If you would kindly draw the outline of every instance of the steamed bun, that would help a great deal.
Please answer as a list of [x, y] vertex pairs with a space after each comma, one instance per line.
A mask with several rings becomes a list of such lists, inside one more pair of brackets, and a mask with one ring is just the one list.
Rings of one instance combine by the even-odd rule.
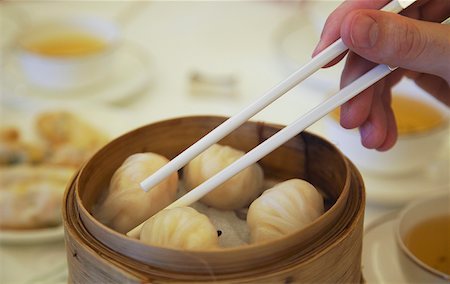
[[[215, 189], [200, 200], [202, 203], [218, 209], [229, 210], [240, 209], [250, 204], [256, 197], [260, 195], [263, 189], [263, 172], [261, 167], [255, 163], [242, 171]], [[186, 165], [183, 172], [186, 189], [190, 191], [244, 155], [244, 152], [235, 149], [231, 147], [214, 144]]]
[[280, 183], [267, 190], [250, 205], [247, 216], [247, 223], [250, 228], [251, 242], [254, 243], [272, 240], [301, 229], [309, 224], [324, 213], [324, 203], [321, 195], [314, 186], [304, 180], [296, 179], [292, 179], [287, 181]]
[[190, 207], [177, 207], [179, 208], [165, 209], [159, 212], [147, 221], [143, 225], [140, 235], [140, 240], [150, 245], [182, 249], [193, 250], [212, 249], [218, 247], [218, 235], [216, 229], [206, 215], [202, 214]]
[[124, 233], [128, 231], [146, 220], [160, 210], [167, 206], [175, 200], [178, 187], [178, 174], [175, 172], [159, 184], [154, 187], [148, 192], [143, 191], [140, 187], [140, 182], [155, 172], [167, 163], [168, 159], [160, 155], [153, 153], [139, 153], [129, 156], [120, 167], [116, 171], [112, 177], [106, 197], [100, 205], [94, 208], [93, 215], [101, 222], [119, 232]]

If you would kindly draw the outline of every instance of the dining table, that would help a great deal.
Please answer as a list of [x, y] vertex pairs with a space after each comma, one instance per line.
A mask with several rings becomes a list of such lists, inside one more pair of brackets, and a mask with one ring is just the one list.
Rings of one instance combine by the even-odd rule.
[[[341, 1], [285, 0], [263, 1], [40, 1], [0, 1], [1, 60], [0, 65], [0, 123], [24, 124], [40, 111], [51, 109], [69, 109], [108, 133], [113, 138], [144, 125], [171, 118], [197, 115], [231, 116], [244, 108], [304, 64], [310, 60], [328, 15], [339, 5]], [[47, 19], [76, 17], [82, 14], [112, 22], [120, 30], [114, 58], [104, 66], [108, 78], [97, 85], [77, 90], [47, 90], [33, 85], [24, 74], [18, 59], [17, 40], [22, 32]], [[408, 178], [376, 176], [361, 171], [367, 193], [364, 223], [365, 231], [362, 260], [363, 274], [367, 283], [399, 283], [404, 279], [395, 258], [395, 245], [393, 229], [397, 212], [411, 201], [407, 190]], [[0, 283], [66, 283], [68, 275], [63, 230], [59, 230], [42, 235], [21, 232], [16, 235], [0, 234]], [[256, 115], [251, 120], [287, 125], [338, 91], [344, 60], [336, 66], [318, 71]], [[327, 129], [322, 119], [305, 130], [329, 140]], [[409, 92], [421, 91], [405, 78], [396, 88]]]

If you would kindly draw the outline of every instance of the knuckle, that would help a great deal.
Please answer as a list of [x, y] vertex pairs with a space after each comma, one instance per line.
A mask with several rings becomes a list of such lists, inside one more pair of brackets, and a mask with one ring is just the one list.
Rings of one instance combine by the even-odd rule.
[[421, 56], [421, 54], [425, 51], [427, 42], [426, 36], [422, 34], [418, 28], [412, 24], [408, 23], [397, 30], [397, 35], [394, 40], [396, 41], [395, 48], [395, 54], [404, 60], [413, 59]]

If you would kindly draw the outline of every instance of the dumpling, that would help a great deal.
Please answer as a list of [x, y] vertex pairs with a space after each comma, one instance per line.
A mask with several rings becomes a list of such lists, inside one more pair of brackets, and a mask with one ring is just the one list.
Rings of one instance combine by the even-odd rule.
[[309, 224], [324, 213], [324, 205], [323, 198], [313, 185], [304, 180], [298, 179], [292, 179], [278, 184], [266, 191], [250, 205], [247, 216], [247, 223], [250, 228], [251, 242], [254, 243], [272, 240], [301, 229]]
[[72, 169], [47, 166], [43, 165], [37, 166], [21, 165], [12, 167], [0, 167], [0, 230], [19, 230], [43, 228], [57, 226], [61, 224], [61, 214], [62, 200], [65, 188], [73, 173]]
[[112, 177], [106, 197], [100, 205], [94, 208], [93, 214], [99, 221], [117, 231], [123, 233], [127, 232], [131, 229], [140, 224], [157, 212], [167, 206], [175, 200], [178, 187], [178, 174], [175, 172], [148, 192], [143, 191], [140, 187], [139, 183], [167, 163], [168, 159], [160, 155], [153, 153], [140, 153], [129, 156], [124, 162], [116, 171]]
[[179, 208], [165, 209], [159, 212], [147, 221], [143, 225], [140, 235], [140, 240], [150, 245], [190, 250], [198, 250], [213, 249], [218, 247], [218, 234], [216, 229], [206, 215], [202, 214], [190, 207], [177, 207]]
[[78, 168], [99, 149], [107, 143], [109, 139], [101, 130], [86, 122], [80, 117], [68, 111], [55, 111], [51, 112], [42, 112], [36, 119], [36, 130], [38, 134], [43, 140], [51, 153], [46, 158], [46, 162], [55, 165]]
[[[263, 189], [263, 172], [261, 167], [255, 163], [242, 171], [215, 189], [200, 200], [202, 203], [218, 209], [229, 210], [240, 209], [250, 204], [256, 197], [260, 195]], [[244, 155], [244, 152], [235, 149], [231, 147], [214, 144], [186, 165], [183, 172], [186, 189], [189, 191], [196, 187], [229, 165]]]

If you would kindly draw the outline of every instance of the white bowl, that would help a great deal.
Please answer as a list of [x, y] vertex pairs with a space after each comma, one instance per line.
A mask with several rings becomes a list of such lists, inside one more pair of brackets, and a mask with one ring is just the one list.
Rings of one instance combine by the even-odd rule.
[[[420, 171], [431, 164], [438, 156], [448, 150], [450, 143], [449, 115], [447, 110], [436, 102], [426, 100], [425, 103], [436, 108], [436, 111], [442, 112], [443, 116], [442, 123], [435, 127], [417, 132], [405, 133], [399, 134], [398, 139], [394, 147], [387, 151], [382, 152], [372, 149], [368, 149], [362, 146], [359, 131], [356, 129], [349, 130], [342, 128], [337, 120], [328, 115], [324, 120], [327, 137], [360, 169], [364, 172], [372, 173], [382, 175], [405, 175]], [[413, 98], [417, 100], [424, 99], [418, 96]], [[417, 109], [418, 112], [422, 110]]]
[[[119, 41], [119, 29], [113, 22], [99, 18], [82, 16], [65, 19], [55, 19], [37, 24], [20, 34], [17, 39], [16, 44], [19, 61], [25, 75], [30, 82], [38, 86], [47, 88], [56, 89], [78, 88], [87, 86], [98, 82], [105, 78], [114, 60], [113, 56]], [[36, 48], [37, 44], [47, 43], [49, 46], [49, 41], [59, 44], [66, 42], [68, 36], [82, 40], [81, 36], [91, 40], [95, 40], [99, 44], [96, 49], [87, 49], [83, 52], [73, 53], [68, 52], [62, 53], [60, 48], [58, 53], [52, 52], [43, 52], [43, 49]]]
[[450, 214], [449, 210], [450, 206], [450, 191], [447, 190], [411, 204], [402, 210], [395, 226], [395, 230], [397, 245], [399, 251], [398, 256], [400, 265], [405, 275], [411, 283], [449, 283], [450, 279], [450, 275], [446, 274], [431, 267], [424, 263], [411, 252], [405, 244], [404, 241], [405, 236], [414, 226], [431, 218]]

